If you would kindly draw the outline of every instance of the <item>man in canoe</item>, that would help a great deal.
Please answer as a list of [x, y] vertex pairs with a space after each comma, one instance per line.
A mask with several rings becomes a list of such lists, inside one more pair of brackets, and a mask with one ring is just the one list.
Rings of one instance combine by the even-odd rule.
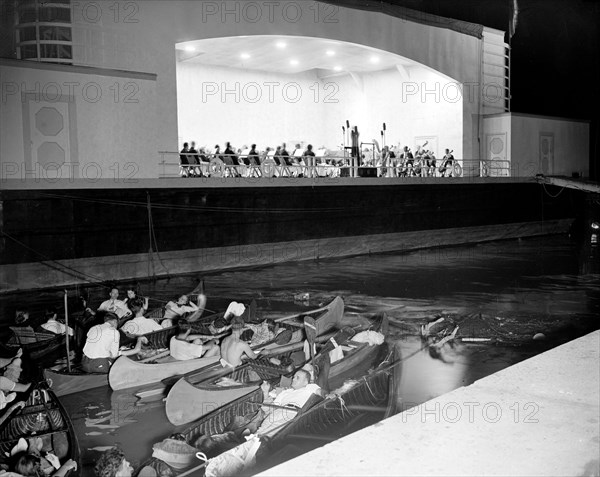
[[107, 313], [104, 318], [104, 324], [93, 326], [87, 334], [86, 342], [83, 349], [82, 368], [85, 372], [92, 373], [102, 373], [107, 374], [112, 363], [120, 355], [128, 356], [136, 354], [140, 352], [142, 344], [147, 342], [146, 337], [139, 337], [137, 341], [134, 349], [122, 350], [119, 349], [120, 336], [117, 330], [118, 322], [118, 316], [112, 313]]
[[249, 344], [241, 339], [241, 335], [244, 330], [244, 322], [243, 318], [235, 316], [231, 321], [232, 329], [232, 334], [224, 338], [221, 344], [220, 352], [221, 354], [221, 364], [225, 367], [238, 367], [242, 362], [242, 358], [245, 354], [250, 359], [254, 359], [259, 355], [251, 349]]
[[225, 428], [223, 433], [211, 435], [202, 435], [190, 444], [205, 453], [208, 458], [214, 457], [244, 442], [247, 435], [253, 433], [260, 435], [267, 435], [277, 429], [295, 416], [298, 410], [302, 408], [313, 395], [322, 396], [322, 391], [320, 387], [310, 381], [310, 373], [306, 370], [302, 369], [295, 372], [290, 388], [277, 388], [271, 391], [268, 383], [264, 382], [261, 387], [264, 395], [264, 403], [270, 406], [264, 406], [255, 413], [244, 416], [235, 416]]
[[123, 332], [131, 336], [138, 336], [155, 331], [161, 330], [162, 326], [153, 319], [145, 318], [143, 304], [140, 300], [134, 299], [130, 305], [131, 311], [134, 313], [135, 317], [124, 324], [121, 328]]
[[131, 314], [131, 312], [124, 301], [118, 299], [119, 295], [119, 289], [116, 287], [112, 287], [109, 294], [110, 298], [102, 303], [97, 310], [99, 311], [116, 314], [119, 319], [120, 320]]
[[169, 344], [170, 354], [175, 360], [187, 360], [205, 357], [218, 356], [220, 352], [220, 348], [216, 340], [212, 340], [205, 343], [203, 341], [203, 335], [191, 334], [191, 328], [186, 331], [172, 337]]

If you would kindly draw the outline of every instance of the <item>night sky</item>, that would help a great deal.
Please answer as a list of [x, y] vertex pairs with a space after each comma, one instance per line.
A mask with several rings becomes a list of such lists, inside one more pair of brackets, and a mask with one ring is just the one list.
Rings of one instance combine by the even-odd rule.
[[[600, 101], [600, 63], [599, 46], [600, 0], [518, 0], [519, 13], [516, 31], [512, 39], [512, 112], [544, 115], [588, 120], [592, 121], [590, 150], [591, 158], [591, 175], [598, 180], [598, 125], [600, 117], [597, 105]], [[506, 31], [509, 23], [511, 0], [386, 0], [391, 3], [447, 17], [463, 20]]]

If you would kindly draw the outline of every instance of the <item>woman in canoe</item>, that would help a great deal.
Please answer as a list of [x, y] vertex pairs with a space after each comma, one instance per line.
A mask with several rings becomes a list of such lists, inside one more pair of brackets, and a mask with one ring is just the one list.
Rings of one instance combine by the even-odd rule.
[[123, 300], [126, 306], [134, 313], [132, 309], [134, 302], [141, 302], [144, 314], [148, 310], [149, 304], [148, 297], [143, 297], [138, 295], [136, 291], [133, 287], [128, 287], [126, 290], [126, 298]]
[[190, 300], [187, 295], [180, 295], [173, 300], [168, 302], [165, 307], [164, 319], [162, 325], [165, 328], [173, 325], [178, 319], [185, 318], [191, 321], [197, 320], [203, 313], [207, 300], [206, 296], [203, 292], [199, 292], [197, 299], [197, 304]]

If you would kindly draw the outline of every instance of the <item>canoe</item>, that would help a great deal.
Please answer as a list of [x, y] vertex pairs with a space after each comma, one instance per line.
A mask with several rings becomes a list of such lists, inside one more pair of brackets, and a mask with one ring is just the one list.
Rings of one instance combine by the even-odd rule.
[[107, 374], [101, 373], [87, 373], [76, 367], [72, 367], [70, 374], [67, 369], [62, 367], [57, 369], [47, 368], [43, 370], [43, 376], [48, 385], [57, 396], [63, 396], [107, 385], [108, 381]]
[[[327, 380], [323, 379], [319, 384], [324, 388], [329, 390], [334, 389], [342, 385], [345, 379], [352, 375], [356, 375], [360, 376], [373, 367], [380, 359], [381, 352], [388, 347], [382, 345], [378, 346], [355, 342], [351, 338], [346, 341], [338, 344], [342, 346], [344, 355], [342, 359], [331, 364], [325, 358], [325, 353], [328, 353], [334, 346], [331, 340], [327, 342], [321, 349], [315, 359], [317, 365], [320, 369], [325, 370], [329, 367], [328, 372], [326, 372]], [[389, 328], [389, 319], [385, 313], [380, 313], [369, 319], [370, 323], [352, 331], [356, 332], [372, 330], [376, 331], [386, 336]], [[339, 333], [344, 336], [345, 328]]]
[[[81, 456], [79, 446], [73, 426], [68, 414], [52, 390], [38, 388], [29, 390], [22, 408], [17, 408], [14, 404], [4, 410], [5, 414], [0, 417], [0, 453], [4, 455], [16, 445], [20, 438], [41, 437], [43, 446], [41, 453], [52, 452], [60, 459], [62, 465], [69, 459], [73, 459], [77, 464], [78, 469], [81, 469]], [[78, 471], [69, 471], [68, 475], [79, 475]]]
[[108, 383], [113, 390], [118, 390], [150, 384], [178, 375], [182, 375], [191, 371], [197, 370], [218, 363], [220, 357], [216, 356], [205, 358], [203, 357], [195, 359], [182, 361], [174, 359], [170, 356], [159, 358], [155, 361], [147, 362], [143, 363], [132, 359], [126, 356], [120, 356], [113, 364], [110, 369], [108, 376]]
[[[288, 422], [267, 437], [261, 437], [261, 446], [256, 456], [256, 464], [252, 465], [252, 475], [298, 455], [290, 454], [290, 449], [298, 449], [298, 444], [302, 443], [303, 452], [361, 429], [391, 415], [395, 405], [389, 397], [394, 394], [390, 392], [394, 387], [393, 370], [388, 367], [391, 356], [384, 352], [384, 359], [379, 361], [378, 368], [360, 377], [354, 386], [318, 402], [308, 409], [304, 409]], [[386, 351], [388, 346], [382, 346]], [[251, 470], [247, 467], [244, 471]]]
[[[257, 464], [261, 470], [271, 465], [273, 455], [277, 456], [290, 442], [304, 437], [311, 438], [319, 445], [320, 439], [315, 440], [315, 436], [335, 435], [337, 437], [374, 423], [382, 418], [390, 415], [388, 398], [393, 374], [389, 366], [391, 360], [386, 344], [372, 347], [377, 349], [379, 358], [375, 363], [378, 368], [362, 376], [356, 375], [350, 371], [345, 371], [344, 379], [353, 378], [357, 381], [353, 387], [340, 391], [337, 395], [324, 399], [314, 396], [299, 413], [267, 438], [261, 438], [261, 447], [257, 456]], [[248, 416], [256, 412], [263, 400], [262, 389], [257, 389], [217, 409], [198, 420], [181, 432], [187, 443], [192, 445], [201, 436], [211, 436], [224, 433], [234, 417]], [[190, 459], [190, 464], [187, 469], [176, 468], [153, 456], [141, 465], [138, 476], [149, 477], [157, 476], [166, 477], [174, 477], [184, 471], [190, 472], [194, 471], [193, 475], [203, 475], [204, 469], [200, 467], [201, 461], [197, 459]], [[233, 448], [235, 444], [229, 440], [211, 453], [207, 453], [207, 457], [214, 458], [224, 451]], [[235, 473], [247, 475], [249, 467], [236, 469]], [[197, 449], [202, 452], [207, 449]], [[257, 469], [252, 468], [252, 474]], [[231, 460], [240, 461], [236, 458]]]
[[10, 329], [13, 333], [13, 335], [6, 344], [5, 348], [15, 352], [22, 347], [24, 358], [30, 361], [41, 361], [54, 353], [66, 353], [65, 344], [65, 336], [56, 334], [49, 332], [34, 332], [31, 327], [25, 327], [11, 326]]
[[343, 326], [344, 304], [343, 299], [338, 295], [334, 300], [325, 306], [305, 312], [281, 318], [275, 319], [276, 322], [287, 322], [300, 327], [305, 327], [308, 334], [308, 338], [319, 336], [335, 328], [340, 328]]
[[[260, 385], [265, 372], [264, 368], [269, 366], [268, 359], [260, 363], [264, 366], [255, 372], [258, 379], [246, 379], [246, 374], [242, 375], [242, 384], [226, 389], [215, 385], [215, 381], [228, 375], [231, 371], [225, 370], [219, 365], [202, 370], [197, 373], [189, 373], [183, 377], [172, 387], [167, 396], [165, 406], [167, 417], [173, 425], [182, 425], [198, 419], [214, 409], [217, 404], [222, 405], [250, 392]], [[337, 296], [331, 303], [326, 306], [297, 315], [273, 320], [285, 329], [298, 329], [289, 321], [304, 317], [327, 316], [329, 321], [341, 322], [344, 307], [343, 300]], [[270, 351], [270, 357], [275, 355], [277, 347]], [[248, 365], [241, 365], [245, 373]], [[272, 377], [278, 377], [280, 373], [274, 372]]]

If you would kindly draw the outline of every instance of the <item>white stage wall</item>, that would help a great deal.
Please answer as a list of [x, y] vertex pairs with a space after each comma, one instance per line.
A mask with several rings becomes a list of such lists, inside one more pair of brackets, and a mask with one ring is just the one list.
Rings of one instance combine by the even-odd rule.
[[197, 145], [212, 148], [217, 144], [223, 145], [229, 140], [236, 148], [256, 143], [260, 151], [286, 142], [291, 152], [296, 142], [312, 143], [315, 149], [324, 146], [329, 149], [337, 149], [344, 140], [342, 127], [349, 119], [351, 126], [359, 126], [360, 141], [367, 143], [375, 139], [381, 144], [382, 124], [386, 123], [386, 144], [391, 145], [407, 145], [414, 150], [417, 143], [422, 144], [429, 138], [429, 145], [439, 157], [445, 147], [453, 149], [456, 157], [462, 157], [462, 97], [456, 93], [455, 83], [426, 68], [411, 68], [411, 82], [420, 85], [420, 92], [409, 94], [402, 86], [403, 79], [395, 69], [355, 76], [343, 74], [321, 79], [313, 72], [291, 75], [201, 65], [197, 63], [179, 62], [177, 66], [177, 84], [179, 147], [185, 142], [196, 141]]

